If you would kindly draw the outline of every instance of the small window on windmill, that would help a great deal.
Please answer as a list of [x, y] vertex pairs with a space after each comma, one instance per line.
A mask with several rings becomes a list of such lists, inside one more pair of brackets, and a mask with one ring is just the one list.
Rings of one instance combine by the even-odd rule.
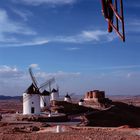
[[31, 103], [34, 104], [34, 102]]

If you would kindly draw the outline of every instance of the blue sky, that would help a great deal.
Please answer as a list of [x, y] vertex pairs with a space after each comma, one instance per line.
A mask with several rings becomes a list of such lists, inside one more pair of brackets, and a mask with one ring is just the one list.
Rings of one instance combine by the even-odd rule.
[[28, 72], [29, 66], [32, 66], [36, 77], [40, 84], [42, 82], [52, 77], [56, 77], [56, 81], [60, 88], [61, 94], [65, 94], [66, 92], [80, 94], [84, 94], [86, 91], [96, 89], [105, 90], [107, 94], [132, 94], [130, 95], [140, 94], [140, 85], [139, 87], [140, 79], [140, 42], [140, 0], [130, 1], [124, 0], [124, 13], [125, 19], [126, 41], [124, 44], [115, 33], [107, 34], [107, 24], [102, 15], [101, 10], [101, 5], [99, 0], [1, 0], [0, 5], [0, 94], [9, 95], [22, 95], [22, 92], [30, 85], [31, 81]]

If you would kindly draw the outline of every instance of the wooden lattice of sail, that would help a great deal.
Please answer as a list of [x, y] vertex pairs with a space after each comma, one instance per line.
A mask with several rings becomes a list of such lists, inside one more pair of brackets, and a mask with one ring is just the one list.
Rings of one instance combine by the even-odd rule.
[[102, 6], [102, 12], [105, 18], [108, 23], [108, 32], [112, 32], [114, 30], [122, 40], [124, 43], [125, 41], [125, 36], [124, 21], [123, 5], [123, 0], [101, 0]]

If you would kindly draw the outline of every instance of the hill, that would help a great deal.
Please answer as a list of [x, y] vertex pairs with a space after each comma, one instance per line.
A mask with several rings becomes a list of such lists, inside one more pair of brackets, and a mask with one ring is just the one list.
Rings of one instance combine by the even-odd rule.
[[21, 99], [21, 96], [8, 96], [0, 95], [0, 100], [8, 100], [17, 99], [17, 100]]

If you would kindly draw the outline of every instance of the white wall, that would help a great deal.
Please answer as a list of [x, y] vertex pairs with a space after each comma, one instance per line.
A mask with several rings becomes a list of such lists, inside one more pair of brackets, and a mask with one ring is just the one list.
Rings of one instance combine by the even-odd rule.
[[[40, 102], [40, 95], [36, 94], [31, 94], [23, 93], [23, 114], [40, 114], [41, 113]], [[31, 108], [34, 107], [34, 113], [31, 113]]]
[[59, 93], [57, 92], [52, 92], [51, 95], [51, 100], [50, 98], [51, 101], [54, 100], [58, 101], [59, 99]]
[[50, 106], [50, 96], [40, 96], [40, 106], [41, 108], [45, 107], [44, 104], [45, 101], [47, 107]]

